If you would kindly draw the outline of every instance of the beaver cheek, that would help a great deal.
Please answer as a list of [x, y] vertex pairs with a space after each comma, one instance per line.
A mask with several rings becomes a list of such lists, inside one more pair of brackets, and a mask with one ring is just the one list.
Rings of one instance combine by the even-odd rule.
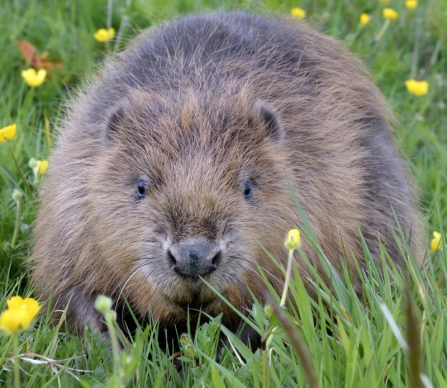
[[178, 274], [186, 277], [195, 278], [206, 275], [216, 270], [219, 264], [221, 257], [221, 251], [219, 246], [214, 242], [204, 237], [196, 237], [192, 238], [187, 238], [171, 245], [168, 250], [168, 259], [170, 262], [172, 270]]

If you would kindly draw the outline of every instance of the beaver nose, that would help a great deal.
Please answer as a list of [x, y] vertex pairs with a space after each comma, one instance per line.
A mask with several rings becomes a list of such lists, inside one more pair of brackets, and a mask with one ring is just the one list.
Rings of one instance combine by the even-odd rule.
[[171, 246], [168, 252], [169, 259], [173, 265], [172, 269], [177, 273], [185, 276], [196, 277], [200, 275], [204, 275], [216, 270], [219, 262], [221, 253], [219, 247], [209, 239], [202, 237], [196, 238], [188, 238], [172, 245]]

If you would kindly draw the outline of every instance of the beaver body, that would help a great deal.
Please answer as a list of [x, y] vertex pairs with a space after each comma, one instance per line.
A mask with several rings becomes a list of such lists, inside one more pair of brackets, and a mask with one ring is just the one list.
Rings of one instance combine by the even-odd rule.
[[[262, 299], [265, 288], [257, 270], [260, 265], [277, 291], [282, 289], [284, 276], [261, 249], [261, 245], [285, 267], [287, 256], [283, 241], [288, 230], [302, 223], [287, 182], [291, 184], [319, 242], [330, 261], [339, 269], [345, 259], [356, 274], [353, 256], [365, 267], [360, 230], [373, 257], [379, 256], [381, 240], [398, 266], [402, 262], [394, 213], [417, 259], [422, 258], [422, 233], [409, 172], [396, 151], [389, 123], [394, 118], [362, 65], [339, 44], [300, 23], [238, 13], [191, 16], [163, 26], [155, 33], [142, 35], [122, 53], [106, 62], [101, 74], [72, 101], [66, 114], [43, 189], [42, 201], [34, 232], [35, 247], [29, 261], [36, 290], [59, 309], [66, 309], [69, 329], [81, 331], [87, 323], [97, 330], [104, 330], [92, 304], [99, 294], [110, 295], [118, 306], [124, 304], [123, 294], [140, 318], [148, 314], [165, 326], [185, 323], [189, 306], [215, 316], [223, 311], [223, 323], [237, 330], [238, 318], [200, 279], [204, 278], [240, 311], [251, 306], [250, 292]], [[311, 244], [304, 239], [302, 249], [321, 272], [321, 265]], [[297, 255], [295, 264], [303, 274], [307, 269]]]

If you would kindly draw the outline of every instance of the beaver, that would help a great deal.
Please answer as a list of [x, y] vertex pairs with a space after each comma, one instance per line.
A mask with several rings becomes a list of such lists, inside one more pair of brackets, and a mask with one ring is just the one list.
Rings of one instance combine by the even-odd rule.
[[[360, 232], [373, 258], [379, 256], [382, 244], [398, 267], [403, 261], [401, 250], [403, 235], [418, 262], [423, 256], [423, 233], [412, 177], [395, 144], [393, 115], [362, 63], [336, 41], [317, 32], [300, 22], [272, 16], [243, 13], [217, 13], [184, 17], [141, 35], [121, 53], [105, 61], [102, 71], [69, 101], [42, 192], [40, 209], [33, 232], [34, 245], [29, 264], [37, 292], [59, 310], [66, 309], [68, 329], [81, 334], [86, 324], [101, 332], [106, 330], [93, 306], [98, 294], [111, 296], [118, 310], [127, 301], [139, 319], [148, 315], [165, 327], [184, 323], [200, 309], [211, 317], [223, 313], [223, 324], [236, 331], [241, 323], [237, 315], [203, 282], [203, 278], [240, 311], [247, 311], [254, 295], [262, 302], [266, 287], [260, 275], [260, 267], [275, 289], [281, 291], [285, 278], [266, 252], [284, 266], [288, 255], [283, 242], [288, 229], [303, 223], [291, 192], [295, 194], [328, 260], [340, 271], [345, 261], [351, 270], [356, 288], [360, 283], [356, 265], [367, 267]], [[325, 272], [311, 243], [303, 238], [302, 249], [323, 277]], [[297, 254], [294, 264], [303, 275], [309, 270]]]

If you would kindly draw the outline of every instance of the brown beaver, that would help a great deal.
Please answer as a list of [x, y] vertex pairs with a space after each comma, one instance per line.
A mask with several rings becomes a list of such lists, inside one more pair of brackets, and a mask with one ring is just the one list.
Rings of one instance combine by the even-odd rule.
[[[200, 308], [211, 316], [223, 312], [223, 323], [236, 330], [239, 324], [237, 316], [200, 280], [204, 278], [241, 311], [251, 305], [250, 291], [262, 299], [265, 287], [256, 265], [260, 265], [278, 291], [282, 289], [284, 276], [261, 249], [261, 245], [285, 266], [287, 255], [283, 238], [295, 222], [302, 223], [286, 180], [287, 176], [326, 255], [338, 270], [346, 259], [355, 275], [354, 255], [365, 268], [364, 254], [359, 234], [360, 230], [373, 256], [379, 255], [381, 241], [397, 265], [402, 261], [394, 212], [417, 260], [423, 258], [422, 231], [408, 169], [397, 153], [390, 124], [394, 119], [378, 89], [372, 84], [363, 65], [338, 43], [299, 23], [276, 18], [238, 13], [216, 14], [187, 17], [161, 27], [157, 32], [140, 36], [128, 49], [105, 63], [102, 73], [69, 104], [43, 189], [41, 207], [34, 231], [35, 246], [30, 261], [33, 283], [46, 300], [51, 296], [57, 309], [67, 308], [67, 320], [71, 330], [82, 330], [87, 323], [97, 330], [105, 330], [92, 304], [99, 293], [111, 296], [118, 306], [124, 303], [121, 291], [140, 318], [148, 314], [165, 326], [186, 322], [188, 307]], [[306, 239], [301, 246], [315, 266], [322, 269], [314, 249]], [[303, 274], [307, 270], [297, 255], [296, 265]]]

